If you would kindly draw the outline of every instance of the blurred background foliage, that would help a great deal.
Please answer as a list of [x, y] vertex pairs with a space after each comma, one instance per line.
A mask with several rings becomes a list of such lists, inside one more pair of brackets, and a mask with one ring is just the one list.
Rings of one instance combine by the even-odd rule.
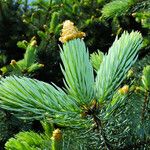
[[[63, 21], [70, 20], [75, 23], [80, 30], [86, 33], [85, 41], [90, 53], [92, 53], [98, 50], [98, 49], [106, 54], [109, 47], [110, 47], [116, 36], [120, 36], [124, 30], [130, 31], [137, 30], [142, 33], [144, 40], [143, 48], [140, 53], [138, 62], [133, 66], [134, 76], [131, 80], [137, 79], [135, 84], [140, 83], [140, 78], [142, 74], [143, 67], [150, 64], [150, 0], [92, 0], [31, 0], [0, 0], [0, 58], [1, 76], [13, 75], [11, 74], [29, 76], [47, 82], [53, 82], [60, 86], [63, 86], [62, 80], [62, 76], [59, 65], [60, 64], [59, 49], [60, 42], [59, 41], [60, 32], [62, 28]], [[2, 118], [0, 124], [0, 145], [3, 145], [7, 139], [19, 130], [30, 129], [34, 126], [30, 123], [26, 125], [7, 112], [0, 109], [0, 118]], [[137, 108], [141, 105], [137, 103]], [[126, 111], [129, 111], [129, 106]], [[124, 83], [125, 83], [129, 80], [127, 79]], [[13, 129], [17, 128], [17, 130]]]

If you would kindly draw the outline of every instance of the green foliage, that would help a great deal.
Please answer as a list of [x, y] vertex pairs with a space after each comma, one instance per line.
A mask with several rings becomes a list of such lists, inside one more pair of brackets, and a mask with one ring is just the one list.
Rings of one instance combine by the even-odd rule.
[[50, 25], [50, 32], [54, 32], [54, 34], [57, 28], [57, 25], [59, 25], [59, 13], [55, 12], [52, 14]]
[[121, 16], [128, 12], [132, 5], [136, 3], [136, 0], [115, 0], [105, 5], [104, 6], [102, 10], [102, 17], [107, 18], [112, 18], [116, 16]]
[[134, 64], [133, 69], [135, 81], [135, 83], [136, 81], [139, 85], [141, 81], [138, 80], [141, 78], [143, 69], [145, 66], [150, 65], [150, 56], [149, 52], [146, 56], [139, 60]]
[[[113, 113], [109, 118], [106, 127], [110, 126], [106, 130], [107, 135], [112, 138], [112, 143], [117, 143], [117, 147], [116, 149], [150, 149], [149, 140], [150, 135], [149, 130], [149, 108], [150, 104], [149, 101], [150, 99], [149, 94], [150, 93], [145, 90], [143, 90], [143, 85], [141, 80], [141, 76], [143, 76], [143, 67], [150, 63], [149, 60], [149, 55], [148, 55], [142, 59], [137, 61], [133, 66], [132, 71], [133, 69], [133, 76], [130, 78], [132, 79], [130, 82], [126, 79], [123, 84], [132, 84], [129, 89], [129, 94], [124, 95], [125, 99], [121, 103], [121, 105], [115, 105], [116, 109], [111, 109], [114, 111], [107, 111]], [[116, 102], [120, 103], [121, 99], [119, 97], [119, 101]], [[116, 127], [118, 130], [117, 132], [115, 129]]]
[[150, 90], [150, 65], [148, 66], [146, 66], [143, 70], [142, 82], [145, 89], [148, 91]]
[[[142, 53], [144, 53], [148, 52], [149, 47], [150, 43], [149, 30], [149, 12], [150, 4], [149, 0], [138, 1], [136, 0], [124, 0], [126, 1], [120, 0], [114, 0], [110, 2], [103, 6], [102, 10], [102, 14], [100, 18], [100, 21], [108, 25], [110, 24], [110, 20], [112, 22], [110, 28], [112, 28], [112, 36], [116, 35], [120, 35], [122, 32], [122, 31], [126, 30], [130, 31], [134, 29], [135, 30], [140, 30], [144, 37], [143, 48], [145, 48]], [[146, 31], [145, 29], [146, 27]]]
[[5, 110], [0, 109], [0, 121], [1, 119], [0, 124], [0, 138], [1, 148], [2, 148], [4, 144], [7, 140], [7, 139], [11, 137], [15, 134], [19, 132], [21, 130], [25, 130], [23, 131], [31, 129], [32, 122], [31, 124], [31, 122], [23, 121], [18, 119], [14, 116], [9, 113], [8, 111], [3, 111]]
[[[50, 117], [55, 118], [54, 121], [56, 123], [65, 124], [68, 119], [71, 125], [73, 121], [75, 126], [77, 124], [83, 121], [80, 118], [80, 114], [81, 110], [80, 110], [78, 105], [70, 98], [59, 88], [57, 86], [53, 87], [53, 86], [40, 81], [38, 81], [24, 77], [23, 78], [13, 77], [9, 77], [5, 79], [7, 80], [7, 84], [4, 83], [4, 85], [1, 90], [2, 93], [2, 90], [5, 94], [10, 91], [12, 85], [16, 90], [16, 91], [12, 96], [11, 94], [7, 97], [8, 101], [5, 101], [3, 105], [1, 102], [1, 106], [5, 109], [8, 109], [12, 111], [16, 111], [19, 116], [23, 119], [41, 118]], [[24, 113], [23, 117], [19, 115], [20, 113]], [[1, 92], [1, 96], [2, 100], [3, 95]], [[17, 101], [16, 102], [12, 101], [13, 99]], [[7, 90], [4, 89], [7, 88]], [[14, 82], [15, 84], [12, 83]], [[5, 106], [8, 105], [10, 106]]]
[[[133, 68], [134, 75], [130, 78], [122, 78], [123, 81], [121, 85], [117, 81], [121, 81], [117, 76], [121, 71], [122, 67], [118, 72], [114, 81], [118, 83], [117, 87], [110, 86], [110, 92], [104, 94], [109, 100], [107, 104], [105, 104], [106, 101], [99, 105], [93, 100], [88, 97], [94, 93], [92, 98], [100, 98], [95, 96], [95, 91], [92, 93], [91, 80], [88, 84], [87, 78], [83, 76], [81, 70], [77, 72], [71, 68], [72, 73], [76, 73], [76, 77], [80, 77], [80, 72], [82, 77], [83, 78], [75, 80], [73, 75], [68, 72], [67, 75], [68, 82], [65, 80], [68, 90], [63, 91], [66, 95], [70, 93], [75, 95], [65, 98], [67, 102], [71, 100], [71, 104], [75, 102], [75, 108], [77, 109], [76, 104], [78, 107], [78, 111], [73, 115], [68, 116], [69, 111], [65, 109], [64, 115], [60, 114], [55, 116], [55, 112], [48, 112], [47, 114], [46, 107], [42, 107], [43, 101], [35, 105], [34, 100], [32, 104], [42, 109], [40, 112], [43, 117], [47, 119], [51, 119], [55, 118], [53, 122], [63, 125], [67, 124], [69, 119], [71, 119], [70, 125], [74, 124], [75, 127], [82, 126], [91, 126], [91, 116], [87, 115], [91, 110], [95, 113], [99, 110], [99, 118], [102, 119], [103, 129], [107, 136], [109, 143], [113, 143], [114, 149], [118, 149], [121, 147], [125, 149], [134, 147], [131, 142], [141, 145], [145, 142], [148, 150], [147, 142], [148, 140], [143, 133], [149, 131], [148, 118], [145, 117], [149, 115], [148, 104], [144, 100], [148, 92], [145, 92], [145, 87], [140, 79], [143, 74], [145, 84], [149, 79], [142, 73], [143, 67], [150, 65], [148, 52], [150, 43], [149, 20], [149, 11], [150, 5], [149, 0], [144, 0], [140, 1], [134, 0], [114, 0], [110, 1], [98, 0], [93, 1], [89, 0], [80, 1], [74, 0], [49, 0], [35, 0], [28, 6], [27, 1], [1, 0], [0, 5], [0, 67], [2, 67], [3, 75], [25, 75], [34, 77], [47, 82], [52, 81], [62, 86], [61, 80], [62, 76], [60, 72], [59, 65], [60, 59], [59, 55], [58, 38], [63, 21], [67, 19], [75, 22], [78, 27], [85, 32], [87, 36], [85, 39], [86, 44], [89, 48], [90, 53], [97, 49], [102, 49], [105, 53], [112, 43], [116, 35], [120, 36], [121, 33], [125, 30], [129, 31], [133, 30], [137, 30], [141, 32], [144, 38], [143, 50], [140, 53], [140, 57], [144, 57], [142, 60], [137, 62]], [[104, 140], [99, 140], [99, 133], [93, 132], [93, 130], [83, 136], [83, 134], [88, 130], [71, 131], [69, 128], [68, 135], [66, 131], [65, 144], [68, 149], [97, 149], [106, 147]], [[128, 94], [124, 95], [118, 95], [116, 91], [119, 85], [123, 87], [123, 84], [133, 84], [132, 89], [139, 87], [140, 91], [140, 95], [136, 93], [129, 97]], [[7, 114], [5, 118], [2, 114], [2, 119], [4, 122], [0, 121], [0, 127], [7, 130], [1, 133], [2, 140], [13, 134], [8, 126], [13, 123], [15, 119], [7, 125], [7, 120], [5, 127], [5, 119], [10, 118]], [[93, 54], [91, 57], [91, 62], [95, 70], [99, 70], [100, 61], [96, 61], [101, 56]], [[28, 41], [34, 36], [36, 36], [37, 42], [37, 46], [31, 46], [31, 43], [22, 42], [18, 43], [19, 47], [16, 46], [16, 42], [24, 40]], [[18, 98], [20, 101], [29, 94], [32, 95], [32, 91], [27, 91]], [[34, 118], [34, 112], [28, 112], [29, 118]], [[22, 51], [18, 48], [24, 48], [26, 51], [23, 59]], [[16, 60], [16, 64], [8, 65], [12, 59]], [[141, 122], [142, 115], [145, 121], [144, 124], [139, 124]], [[106, 71], [105, 71], [106, 79], [102, 77], [108, 84]], [[27, 80], [28, 84], [28, 79], [24, 78], [23, 86]], [[85, 68], [90, 72], [87, 65], [81, 68]], [[17, 78], [18, 86], [21, 79]], [[38, 84], [33, 84], [32, 89]], [[73, 61], [69, 59], [73, 65], [75, 65]], [[81, 104], [81, 96], [84, 102]], [[124, 75], [128, 69], [123, 71]], [[52, 107], [54, 102], [50, 101]], [[53, 87], [53, 88], [55, 92], [58, 90]], [[80, 94], [81, 89], [84, 94]], [[36, 114], [39, 110], [34, 110]], [[44, 68], [40, 69], [43, 65], [44, 63]], [[75, 84], [75, 87], [69, 84]], [[46, 98], [45, 94], [43, 99], [45, 100]], [[106, 53], [103, 58], [107, 57]], [[37, 92], [41, 91], [36, 88]], [[82, 89], [86, 86], [86, 90]], [[23, 87], [20, 91], [24, 91]], [[28, 108], [30, 106], [25, 103]], [[46, 132], [50, 132], [48, 128]], [[10, 130], [10, 134], [6, 132]], [[104, 88], [101, 93], [104, 93]], [[144, 149], [144, 146], [139, 148]], [[27, 50], [32, 49], [31, 52]], [[72, 66], [71, 64], [65, 66]], [[95, 88], [95, 82], [93, 86]], [[25, 118], [27, 116], [21, 116]], [[78, 137], [78, 135], [84, 139]], [[92, 143], [89, 145], [86, 143]], [[112, 81], [111, 83], [115, 85]]]
[[36, 41], [33, 37], [29, 43], [28, 43], [24, 41], [23, 42], [19, 42], [18, 45], [19, 46], [22, 48], [26, 48], [24, 49], [26, 50], [24, 55], [24, 59], [17, 61], [17, 62], [14, 60], [11, 61], [10, 65], [2, 67], [1, 70], [3, 74], [4, 75], [9, 74], [13, 75], [13, 74], [17, 75], [21, 75], [28, 74], [28, 75], [39, 69], [43, 67], [43, 65], [38, 63], [37, 60], [37, 50]]
[[100, 65], [102, 62], [104, 55], [102, 52], [98, 50], [98, 52], [95, 52], [90, 55], [90, 59], [93, 67], [96, 71], [100, 68]]
[[[125, 90], [125, 95], [119, 94], [115, 92], [120, 85], [124, 78], [126, 73], [137, 58], [137, 54], [141, 46], [142, 40], [141, 34], [137, 32], [132, 32], [130, 33], [124, 32], [122, 36], [114, 42], [108, 53], [104, 58], [98, 71], [95, 83], [94, 82], [93, 72], [89, 57], [88, 51], [86, 49], [83, 40], [76, 39], [64, 44], [61, 53], [61, 58], [63, 63], [64, 69], [62, 69], [66, 81], [66, 93], [61, 89], [55, 85], [51, 85], [37, 80], [24, 77], [7, 77], [1, 81], [0, 90], [0, 99], [1, 97], [0, 105], [2, 108], [16, 112], [17, 115], [23, 119], [29, 119], [34, 118], [42, 120], [43, 119], [50, 120], [51, 123], [54, 123], [68, 127], [74, 127], [80, 129], [82, 131], [90, 129], [91, 130], [95, 130], [95, 132], [89, 134], [87, 137], [91, 135], [93, 139], [97, 139], [98, 145], [94, 146], [103, 149], [105, 146], [109, 149], [113, 148], [117, 149], [121, 146], [128, 146], [127, 140], [120, 140], [129, 135], [128, 125], [129, 127], [130, 125], [129, 117], [125, 114], [123, 112], [126, 107], [128, 112], [127, 98], [130, 96]], [[98, 90], [103, 86], [103, 80], [110, 87], [105, 89], [107, 91]], [[136, 137], [135, 143], [139, 139], [141, 135], [138, 135], [138, 127], [132, 138]], [[146, 122], [144, 130], [149, 128], [147, 120]], [[116, 119], [114, 118], [119, 115], [119, 125]], [[87, 145], [81, 144], [81, 148], [86, 148]], [[123, 134], [119, 141], [119, 133]], [[144, 111], [143, 116], [147, 119]], [[122, 119], [128, 120], [124, 122]], [[115, 137], [113, 131], [115, 134], [118, 138]], [[105, 74], [106, 70], [108, 75]], [[119, 131], [115, 131], [119, 129]]]
[[[65, 98], [68, 96], [56, 86], [56, 90], [53, 86], [44, 83], [23, 77], [24, 78], [10, 77], [5, 79], [0, 83], [4, 86], [1, 86], [1, 96], [0, 94], [1, 99], [5, 99], [5, 101], [1, 101], [3, 108], [13, 110], [17, 107], [16, 111], [20, 112], [30, 110], [29, 113], [36, 113], [37, 117], [43, 117], [43, 112], [50, 114], [51, 117], [57, 118], [62, 117], [62, 114], [66, 115], [70, 114], [75, 115], [81, 112], [79, 106], [84, 104], [88, 104], [94, 97], [94, 79], [92, 67], [90, 63], [88, 53], [82, 40], [74, 40], [63, 45], [64, 51], [61, 52], [61, 56], [65, 70], [62, 69], [67, 83], [69, 85], [66, 85], [68, 91], [71, 96], [71, 99]], [[106, 94], [115, 89], [119, 86], [125, 75], [125, 74], [131, 66], [135, 60], [136, 56], [141, 44], [141, 34], [132, 32], [132, 34], [124, 33], [120, 39], [115, 41], [108, 54], [104, 61], [103, 61], [99, 70], [98, 69], [98, 74], [96, 80], [96, 87], [97, 95], [98, 99], [105, 100]], [[112, 73], [108, 77], [112, 76], [114, 78], [108, 78], [111, 80], [107, 80], [106, 75], [101, 74], [110, 69], [109, 73]], [[14, 88], [10, 87], [13, 86], [16, 90], [16, 94], [14, 91], [13, 95], [6, 93], [10, 90]], [[38, 93], [40, 90], [45, 96], [48, 89], [50, 92], [48, 98]], [[33, 105], [37, 105], [39, 109], [34, 109]], [[27, 93], [31, 93], [33, 95], [29, 98]], [[118, 79], [113, 84], [111, 83], [114, 79]], [[121, 44], [126, 40], [127, 45]], [[16, 98], [17, 103], [11, 100]], [[107, 86], [103, 89], [104, 82]], [[54, 113], [61, 114], [56, 116], [52, 113]], [[70, 118], [70, 122], [76, 118]], [[105, 69], [106, 64], [110, 66]], [[110, 65], [115, 65], [116, 68], [114, 68]], [[117, 75], [121, 77], [115, 78], [117, 77], [113, 75]], [[24, 108], [19, 109], [20, 105]], [[122, 74], [122, 69], [122, 68], [125, 70]], [[73, 102], [74, 99], [78, 103]], [[72, 114], [70, 111], [76, 112]], [[102, 91], [101, 88], [102, 88], [104, 92], [100, 93]], [[27, 86], [27, 82], [29, 85], [31, 86]], [[50, 105], [53, 108], [49, 108]], [[4, 97], [7, 95], [7, 98]], [[56, 104], [59, 103], [59, 106]], [[24, 97], [26, 100], [24, 101]], [[8, 105], [9, 107], [5, 106]], [[15, 82], [15, 84], [12, 83]]]
[[113, 94], [113, 90], [114, 91], [118, 88], [120, 84], [123, 80], [125, 76], [125, 75], [133, 63], [136, 61], [138, 52], [141, 47], [142, 38], [140, 34], [138, 33], [132, 32], [129, 34], [124, 32], [120, 38], [121, 39], [116, 39], [112, 46], [109, 50], [108, 54], [105, 58], [101, 64], [100, 68], [97, 73], [96, 84], [96, 89], [97, 97], [99, 100], [100, 101], [106, 100], [110, 95], [108, 94]]
[[99, 140], [99, 133], [95, 131], [94, 133], [93, 130], [93, 129], [88, 130], [84, 129], [71, 129], [70, 128], [63, 130], [64, 132], [64, 139], [63, 141], [65, 146], [64, 150], [66, 149], [67, 150], [71, 149], [74, 150], [83, 150], [81, 149], [87, 150], [91, 149], [94, 150], [98, 150], [100, 148], [101, 142]]
[[5, 149], [8, 150], [38, 150], [36, 149], [40, 150], [47, 149], [45, 150], [50, 150], [51, 144], [51, 142], [50, 137], [49, 137], [45, 135], [39, 134], [32, 131], [28, 132], [21, 132], [16, 135], [15, 134], [15, 138], [10, 138], [5, 145]]
[[[22, 8], [21, 4], [19, 4], [19, 1], [10, 0], [6, 1], [7, 0], [1, 0], [0, 3], [0, 50], [3, 50], [5, 55], [8, 56], [8, 59], [12, 59], [13, 57], [20, 58], [21, 52], [20, 52], [16, 50], [19, 50], [16, 45], [16, 44], [19, 40], [23, 40], [24, 39], [24, 35], [27, 30], [28, 27], [24, 24], [21, 18], [23, 12], [24, 14], [26, 9]], [[16, 52], [17, 51], [17, 54]]]
[[94, 78], [93, 69], [91, 64], [89, 60], [89, 54], [87, 50], [83, 41], [79, 39], [68, 42], [62, 46], [64, 51], [61, 51], [61, 57], [64, 67], [64, 69], [62, 69], [63, 74], [65, 78], [65, 85], [69, 95], [73, 96], [74, 99], [81, 104], [86, 104], [90, 102], [94, 97], [94, 92], [93, 88], [94, 84]]
[[[10, 5], [13, 9], [6, 11], [8, 12], [13, 11], [13, 13], [5, 13], [9, 21], [11, 14], [15, 13], [19, 16], [11, 20], [17, 20], [17, 25], [14, 25], [11, 31], [13, 30], [12, 36], [18, 35], [20, 37], [12, 38], [8, 38], [13, 40], [11, 41], [16, 44], [18, 40], [22, 40], [23, 39], [29, 41], [29, 39], [35, 35], [37, 38], [38, 47], [37, 50], [37, 54], [38, 62], [46, 66], [40, 71], [36, 72], [36, 77], [42, 80], [47, 81], [48, 77], [54, 76], [48, 80], [52, 79], [56, 82], [61, 83], [59, 78], [62, 78], [59, 68], [57, 70], [54, 68], [58, 68], [59, 64], [60, 59], [58, 51], [58, 37], [62, 24], [65, 19], [69, 19], [75, 22], [77, 22], [77, 26], [81, 29], [86, 32], [86, 43], [89, 48], [90, 52], [92, 52], [96, 49], [103, 49], [105, 52], [111, 44], [116, 34], [120, 34], [124, 29], [130, 31], [133, 29], [137, 30], [142, 30], [141, 32], [144, 32], [145, 39], [144, 38], [145, 43], [144, 47], [147, 47], [149, 44], [149, 36], [143, 31], [142, 26], [137, 28], [138, 24], [136, 24], [133, 17], [137, 20], [142, 23], [143, 27], [147, 27], [149, 22], [148, 16], [149, 12], [149, 4], [148, 0], [145, 0], [141, 2], [130, 0], [123, 1], [119, 0], [112, 1], [112, 2], [100, 0], [92, 1], [88, 0], [84, 1], [76, 1], [78, 0], [70, 1], [55, 1], [35, 0], [31, 3], [29, 8], [26, 2], [20, 1], [16, 3], [13, 3], [13, 0], [8, 3], [2, 2], [2, 7], [9, 9]], [[16, 60], [20, 59], [22, 52], [16, 50], [19, 48], [15, 48], [13, 51], [9, 52], [9, 57], [2, 62], [7, 65], [10, 61], [11, 58]], [[105, 19], [102, 23], [101, 16], [105, 16], [103, 14], [103, 10], [108, 7], [109, 11], [113, 13], [108, 13], [108, 18], [112, 18], [114, 23], [110, 24]], [[13, 44], [8, 40], [7, 40], [11, 46], [11, 50]], [[8, 44], [2, 44], [1, 49], [4, 49], [3, 46]], [[118, 17], [122, 14], [122, 18]], [[7, 30], [5, 30], [1, 28], [3, 32]], [[3, 35], [0, 37], [8, 37]], [[135, 16], [130, 15], [132, 14], [136, 14]], [[6, 54], [6, 58], [8, 53], [3, 53]], [[127, 26], [123, 26], [124, 23]], [[16, 31], [17, 27], [19, 30]], [[100, 12], [102, 8], [102, 13]], [[20, 23], [18, 26], [18, 21]], [[96, 30], [99, 29], [99, 32]], [[112, 33], [112, 37], [110, 36]]]
[[146, 28], [150, 29], [150, 18], [149, 20], [150, 16], [150, 11], [146, 11], [144, 12], [139, 12], [132, 14], [135, 18], [137, 22], [140, 22], [144, 28]]
[[38, 43], [37, 50], [37, 59], [40, 64], [44, 64], [44, 65], [43, 69], [39, 70], [38, 73], [40, 79], [45, 81], [50, 80], [56, 81], [55, 82], [60, 84], [59, 81], [61, 77], [60, 70], [57, 68], [59, 68], [59, 64], [60, 58], [58, 54], [59, 54], [58, 48], [59, 50], [59, 48], [57, 44], [58, 40], [56, 40], [56, 36], [54, 35], [54, 31], [50, 31], [50, 27], [45, 25], [44, 28], [44, 30], [40, 30], [36, 33], [38, 33], [37, 40], [39, 37], [40, 42]]
[[[41, 0], [43, 1], [35, 1], [32, 3], [32, 7], [31, 11], [32, 17], [27, 13], [25, 13], [23, 17], [28, 25], [28, 26], [33, 30], [29, 32], [36, 34], [39, 30], [44, 30], [43, 26], [47, 26], [50, 30], [51, 36], [50, 41], [51, 41], [49, 49], [43, 50], [48, 52], [57, 51], [57, 47], [53, 48], [52, 50], [53, 45], [54, 45], [58, 44], [53, 41], [59, 42], [57, 40], [60, 33], [61, 26], [63, 21], [68, 20], [70, 20], [74, 22], [77, 22], [77, 26], [84, 31], [86, 31], [87, 37], [87, 44], [89, 47], [96, 46], [97, 49], [102, 47], [106, 47], [104, 48], [107, 49], [106, 45], [107, 45], [103, 39], [101, 37], [105, 38], [101, 32], [97, 32], [94, 30], [96, 26], [97, 27], [103, 31], [109, 30], [107, 27], [98, 23], [98, 18], [101, 14], [100, 9], [102, 7], [101, 2], [94, 1], [94, 2], [88, 0], [86, 1], [76, 1], [78, 0], [72, 1], [45, 1]], [[99, 37], [101, 40], [101, 45], [99, 42], [94, 36]], [[107, 36], [107, 39], [112, 40], [111, 38]], [[89, 29], [93, 27], [93, 30]], [[55, 58], [58, 55], [56, 54]], [[37, 10], [38, 7], [38, 12]], [[52, 39], [54, 38], [55, 40]]]

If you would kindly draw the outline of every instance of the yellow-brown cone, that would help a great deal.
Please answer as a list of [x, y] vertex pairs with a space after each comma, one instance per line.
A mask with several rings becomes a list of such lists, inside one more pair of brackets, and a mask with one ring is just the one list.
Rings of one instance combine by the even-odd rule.
[[63, 24], [63, 30], [62, 28], [61, 38], [60, 36], [59, 41], [61, 41], [63, 43], [68, 42], [66, 41], [72, 40], [76, 38], [82, 38], [86, 36], [84, 32], [78, 31], [77, 27], [74, 26], [74, 23], [69, 20], [66, 20]]
[[11, 65], [16, 65], [17, 61], [16, 63], [16, 60], [11, 60], [10, 66]]
[[118, 90], [119, 93], [124, 95], [124, 94], [128, 93], [129, 89], [129, 86], [128, 85], [124, 85], [123, 87]]
[[52, 138], [57, 141], [58, 141], [62, 139], [62, 133], [60, 129], [57, 129], [53, 131]]

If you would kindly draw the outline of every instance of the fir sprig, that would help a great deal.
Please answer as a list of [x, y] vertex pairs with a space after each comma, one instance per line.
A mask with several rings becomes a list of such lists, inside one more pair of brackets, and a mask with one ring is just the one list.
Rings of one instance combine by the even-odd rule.
[[117, 38], [109, 50], [108, 54], [105, 58], [101, 64], [100, 68], [97, 73], [96, 82], [96, 94], [97, 98], [101, 101], [106, 100], [111, 94], [112, 96], [114, 92], [118, 87], [121, 83], [125, 77], [125, 75], [127, 72], [131, 67], [135, 61], [136, 61], [138, 52], [141, 47], [142, 39], [141, 34], [137, 32], [133, 32], [129, 33], [131, 34], [124, 32], [120, 38], [119, 39]]
[[20, 117], [28, 119], [30, 118], [51, 118], [52, 122], [56, 123], [70, 126], [83, 127], [89, 127], [91, 123], [91, 119], [97, 118], [96, 115], [99, 111], [99, 106], [98, 102], [103, 101], [109, 96], [113, 94], [124, 78], [125, 75], [137, 58], [137, 54], [141, 46], [142, 40], [141, 34], [137, 32], [133, 32], [129, 33], [125, 32], [119, 39], [116, 39], [109, 51], [108, 55], [104, 57], [104, 59], [98, 72], [98, 73], [94, 84], [94, 80], [93, 69], [89, 59], [89, 54], [82, 39], [76, 39], [68, 42], [63, 45], [63, 49], [61, 51], [61, 57], [63, 64], [62, 70], [65, 78], [66, 91], [61, 89], [55, 85], [51, 85], [40, 81], [24, 77], [11, 76], [1, 80], [0, 89], [0, 105], [2, 108], [16, 112]]

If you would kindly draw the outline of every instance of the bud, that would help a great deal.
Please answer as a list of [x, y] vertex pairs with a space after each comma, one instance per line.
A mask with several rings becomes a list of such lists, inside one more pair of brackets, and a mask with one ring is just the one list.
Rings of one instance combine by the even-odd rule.
[[129, 89], [129, 86], [128, 85], [124, 85], [123, 87], [118, 90], [119, 93], [123, 95], [128, 93]]
[[44, 64], [39, 64], [39, 67], [44, 67]]
[[94, 99], [91, 103], [90, 109], [93, 110], [98, 110], [99, 108], [99, 103]]
[[132, 13], [132, 16], [135, 17], [136, 15], [136, 13]]
[[22, 17], [26, 17], [24, 13], [22, 16]]
[[52, 138], [53, 139], [57, 141], [60, 141], [62, 138], [62, 133], [60, 129], [57, 129], [53, 131]]
[[127, 74], [127, 78], [128, 78], [132, 77], [134, 73], [132, 69], [130, 69]]
[[62, 30], [61, 37], [58, 39], [63, 43], [64, 43], [70, 40], [72, 40], [76, 38], [81, 38], [85, 37], [85, 33], [80, 31], [78, 31], [77, 27], [74, 26], [74, 23], [69, 20], [66, 20], [63, 24], [63, 29]]
[[16, 63], [16, 60], [11, 60], [10, 66], [11, 65], [16, 65], [17, 61]]
[[56, 129], [55, 131], [54, 129], [52, 136], [51, 141], [52, 139], [52, 144], [51, 147], [52, 145], [51, 150], [61, 150], [62, 148], [63, 143], [62, 140], [62, 133], [60, 129]]
[[37, 41], [35, 40], [33, 40], [30, 45], [32, 46], [36, 46], [37, 45]]
[[136, 88], [135, 86], [135, 93], [137, 93], [141, 91], [141, 88], [137, 86]]
[[43, 28], [46, 29], [47, 29], [47, 25], [43, 25]]
[[28, 23], [26, 19], [23, 19], [23, 23]]

